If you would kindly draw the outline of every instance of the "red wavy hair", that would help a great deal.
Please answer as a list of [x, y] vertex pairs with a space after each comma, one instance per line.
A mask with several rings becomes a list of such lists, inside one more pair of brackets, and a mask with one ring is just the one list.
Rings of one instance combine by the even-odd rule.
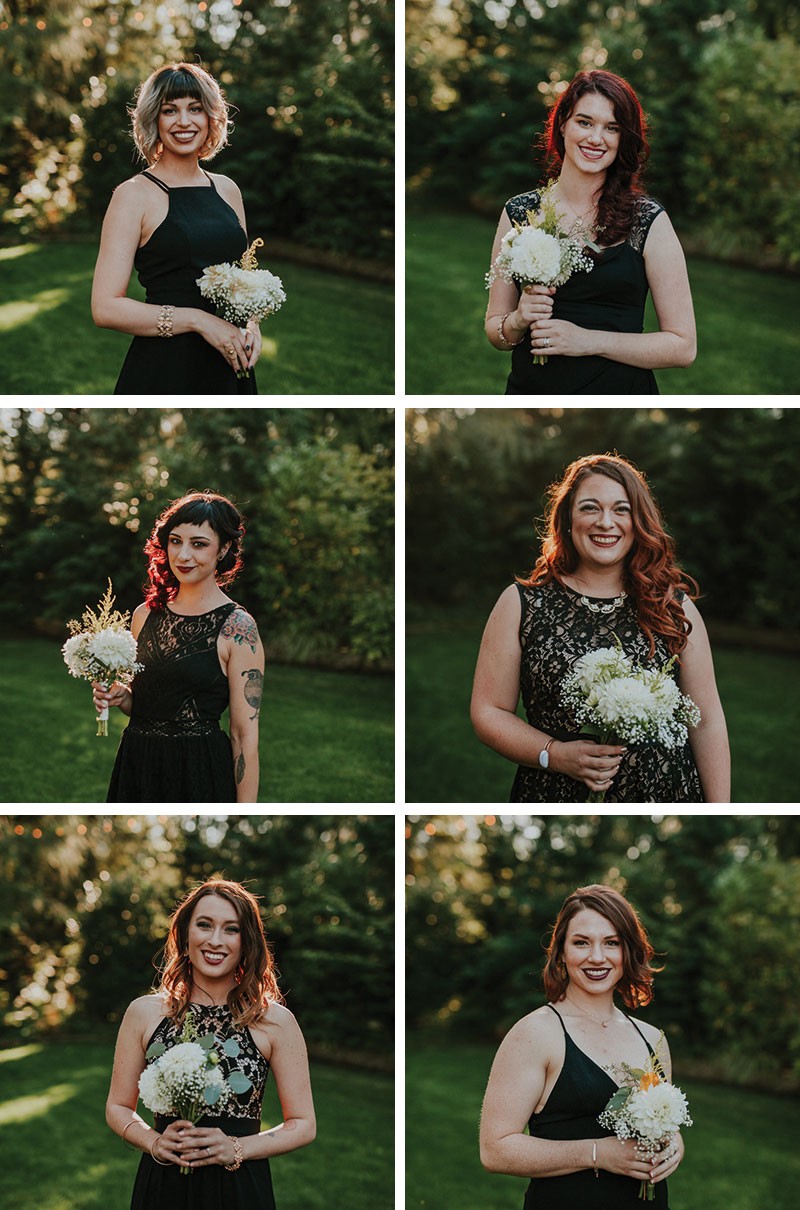
[[623, 78], [607, 71], [594, 70], [579, 72], [556, 102], [549, 113], [543, 138], [549, 175], [556, 176], [563, 162], [565, 147], [562, 130], [580, 98], [588, 93], [600, 94], [609, 101], [620, 129], [620, 142], [616, 157], [607, 170], [598, 204], [597, 225], [602, 231], [602, 244], [606, 246], [624, 241], [631, 229], [636, 198], [644, 193], [641, 178], [649, 152], [646, 118], [635, 92]]
[[593, 884], [575, 890], [565, 901], [560, 910], [547, 947], [547, 958], [543, 974], [544, 988], [549, 1001], [554, 1004], [564, 998], [570, 981], [563, 960], [564, 946], [570, 920], [580, 911], [587, 908], [597, 912], [609, 921], [620, 939], [623, 955], [623, 973], [615, 988], [628, 1008], [644, 1007], [652, 1001], [653, 976], [662, 969], [651, 965], [655, 952], [635, 909], [621, 894], [612, 888], [601, 884]]
[[671, 655], [679, 655], [686, 645], [691, 626], [676, 595], [679, 591], [693, 599], [699, 595], [699, 587], [692, 577], [682, 572], [675, 560], [675, 543], [665, 530], [661, 514], [641, 472], [628, 460], [618, 455], [587, 455], [570, 463], [562, 477], [550, 486], [545, 514], [546, 529], [541, 553], [528, 578], [517, 577], [518, 583], [527, 586], [561, 579], [577, 570], [579, 559], [571, 538], [572, 503], [579, 484], [590, 475], [601, 473], [624, 487], [631, 508], [634, 542], [626, 560], [623, 578], [625, 589], [636, 603], [639, 624], [649, 642], [649, 658], [654, 656], [656, 635], [663, 639]]
[[163, 610], [178, 594], [179, 584], [169, 565], [167, 546], [171, 530], [182, 524], [202, 525], [206, 521], [218, 537], [221, 547], [230, 542], [229, 549], [217, 565], [216, 580], [220, 587], [225, 587], [234, 580], [242, 568], [241, 545], [245, 532], [243, 517], [234, 504], [225, 496], [207, 490], [202, 492], [192, 492], [170, 503], [157, 519], [152, 532], [144, 547], [144, 552], [148, 558], [148, 583], [144, 586], [145, 602], [149, 609], [156, 611]]
[[278, 986], [274, 960], [266, 939], [256, 896], [239, 883], [219, 878], [212, 878], [192, 889], [177, 906], [171, 918], [158, 991], [166, 997], [169, 1017], [181, 1025], [190, 1001], [192, 982], [191, 964], [188, 955], [188, 930], [196, 904], [207, 895], [217, 895], [232, 905], [239, 920], [242, 952], [240, 964], [236, 971], [237, 984], [226, 999], [236, 1027], [245, 1027], [258, 1022], [268, 1004], [284, 1001]]

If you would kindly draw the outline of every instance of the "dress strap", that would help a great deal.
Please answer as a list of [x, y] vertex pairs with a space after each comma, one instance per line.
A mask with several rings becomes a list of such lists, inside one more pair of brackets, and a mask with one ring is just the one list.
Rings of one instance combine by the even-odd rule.
[[146, 177], [158, 186], [163, 191], [168, 194], [170, 193], [170, 188], [163, 182], [145, 170], [140, 174], [145, 177]]
[[217, 192], [216, 187], [212, 178], [210, 174], [205, 170], [201, 169], [208, 179], [211, 186], [215, 193]]
[[561, 1016], [552, 1004], [547, 1004], [547, 1007], [551, 1009], [555, 1014], [558, 1018], [561, 1024], [564, 1033], [566, 1038], [569, 1038], [569, 1035], [566, 1030], [563, 1020]]
[[629, 1022], [633, 1025], [637, 1032], [645, 1043], [646, 1046], [650, 1055], [653, 1056], [654, 1052], [649, 1042], [637, 1025], [635, 1021], [626, 1013], [623, 1012], [623, 1014]]

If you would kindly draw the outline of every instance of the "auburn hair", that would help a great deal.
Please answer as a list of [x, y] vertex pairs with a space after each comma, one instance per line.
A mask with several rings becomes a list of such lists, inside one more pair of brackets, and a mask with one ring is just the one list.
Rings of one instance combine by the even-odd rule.
[[633, 223], [636, 199], [643, 195], [642, 175], [649, 152], [646, 118], [635, 92], [623, 78], [603, 70], [579, 71], [549, 112], [543, 138], [549, 175], [556, 176], [563, 162], [565, 151], [563, 128], [581, 97], [589, 93], [603, 95], [610, 103], [621, 132], [617, 154], [607, 170], [597, 208], [597, 229], [604, 247], [621, 242], [629, 235]]
[[682, 594], [694, 599], [700, 594], [696, 581], [677, 566], [674, 540], [667, 534], [658, 506], [650, 491], [643, 474], [628, 460], [616, 454], [592, 454], [573, 461], [560, 479], [553, 483], [548, 490], [542, 551], [528, 578], [516, 577], [519, 583], [528, 587], [554, 580], [558, 581], [577, 570], [579, 560], [571, 535], [571, 513], [576, 490], [584, 479], [593, 474], [604, 475], [622, 486], [630, 503], [634, 540], [626, 560], [623, 574], [624, 588], [636, 603], [639, 625], [649, 643], [649, 658], [654, 657], [656, 635], [663, 640], [671, 655], [679, 655], [685, 647], [692, 627], [681, 606]]
[[227, 1002], [235, 1025], [240, 1028], [255, 1024], [270, 1003], [282, 1003], [283, 998], [278, 987], [275, 963], [266, 938], [256, 896], [239, 883], [214, 877], [193, 888], [174, 910], [165, 947], [158, 992], [165, 996], [168, 1016], [180, 1026], [190, 1003], [192, 971], [188, 953], [188, 930], [195, 908], [204, 897], [214, 895], [225, 899], [235, 910], [240, 927], [241, 957], [236, 973], [237, 984], [228, 995]]
[[601, 884], [594, 884], [575, 889], [564, 902], [557, 917], [547, 949], [547, 958], [543, 973], [544, 988], [549, 1001], [554, 1004], [565, 998], [569, 982], [563, 957], [569, 921], [582, 909], [594, 910], [608, 920], [620, 940], [623, 956], [623, 973], [614, 990], [619, 992], [625, 1005], [630, 1008], [644, 1007], [652, 1001], [654, 975], [662, 969], [651, 964], [655, 952], [635, 909], [621, 894], [612, 888]]
[[229, 585], [242, 569], [241, 545], [245, 533], [244, 520], [236, 506], [225, 496], [207, 490], [202, 492], [192, 492], [170, 503], [157, 519], [150, 537], [143, 548], [148, 560], [148, 582], [144, 587], [146, 605], [153, 611], [162, 610], [178, 595], [180, 585], [169, 565], [168, 550], [169, 536], [173, 529], [182, 524], [200, 525], [207, 522], [218, 537], [221, 547], [229, 543], [228, 549], [217, 565], [216, 580], [220, 588]]

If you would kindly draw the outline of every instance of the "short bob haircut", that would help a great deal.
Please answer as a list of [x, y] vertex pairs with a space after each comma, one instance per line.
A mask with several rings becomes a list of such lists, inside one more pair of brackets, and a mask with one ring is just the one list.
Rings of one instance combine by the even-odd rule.
[[192, 981], [191, 965], [188, 955], [188, 932], [193, 913], [199, 902], [208, 895], [220, 896], [232, 906], [240, 925], [241, 959], [236, 972], [236, 987], [228, 994], [227, 1003], [236, 1026], [242, 1028], [256, 1023], [270, 1003], [282, 1003], [283, 999], [278, 986], [274, 961], [266, 939], [256, 897], [240, 883], [215, 877], [195, 887], [177, 906], [171, 918], [170, 929], [164, 952], [164, 962], [158, 991], [166, 997], [169, 1017], [181, 1025], [190, 1000]]
[[210, 160], [226, 145], [231, 124], [229, 110], [220, 87], [210, 74], [198, 65], [183, 63], [169, 64], [155, 71], [137, 90], [135, 107], [128, 111], [132, 121], [132, 135], [139, 153], [149, 166], [157, 162], [161, 154], [161, 146], [158, 133], [158, 121], [163, 103], [185, 98], [200, 101], [209, 119], [209, 135], [199, 154], [200, 160]]
[[234, 504], [225, 496], [208, 490], [201, 492], [192, 492], [170, 503], [157, 519], [150, 537], [143, 548], [148, 560], [148, 583], [145, 587], [145, 604], [152, 610], [162, 610], [177, 596], [180, 586], [169, 565], [168, 552], [168, 540], [173, 529], [182, 524], [202, 525], [207, 522], [218, 538], [221, 548], [228, 544], [228, 549], [217, 565], [216, 580], [219, 587], [226, 587], [236, 578], [243, 566], [241, 547], [245, 532], [244, 518]]
[[547, 957], [543, 975], [544, 988], [550, 1002], [557, 1003], [565, 997], [569, 983], [563, 959], [564, 948], [569, 921], [582, 909], [594, 910], [608, 920], [619, 937], [623, 954], [623, 973], [616, 987], [625, 1005], [630, 1008], [645, 1007], [652, 999], [653, 976], [661, 969], [650, 964], [655, 952], [634, 908], [620, 893], [605, 885], [593, 884], [575, 890], [565, 901], [558, 915], [547, 950]]

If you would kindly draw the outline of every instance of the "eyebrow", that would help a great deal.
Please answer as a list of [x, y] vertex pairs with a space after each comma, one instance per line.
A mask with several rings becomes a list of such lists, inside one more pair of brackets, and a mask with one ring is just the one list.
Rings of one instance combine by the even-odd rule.
[[[588, 502], [599, 504], [600, 502], [597, 498], [591, 497], [583, 497], [578, 499], [577, 504]], [[613, 503], [615, 507], [620, 504], [630, 505], [630, 502], [624, 498], [620, 498]]]
[[[201, 915], [196, 918], [196, 923], [203, 921], [214, 922], [214, 918], [207, 915]], [[226, 924], [234, 924], [239, 925], [239, 920], [236, 918], [227, 918], [219, 923]]]
[[[583, 113], [578, 113], [573, 116], [580, 118], [584, 118], [593, 121], [600, 121], [603, 119], [596, 118], [591, 115]], [[617, 118], [613, 118], [609, 120], [608, 124], [619, 124]]]
[[[206, 534], [198, 534], [196, 535], [188, 535], [189, 540], [201, 540], [206, 542], [210, 540]], [[183, 537], [184, 535], [180, 534], [177, 529], [170, 531], [169, 536]]]
[[[574, 940], [578, 939], [591, 940], [589, 935], [578, 933], [573, 933], [571, 939]], [[613, 932], [604, 936], [603, 940], [614, 939], [619, 939], [619, 933]]]

